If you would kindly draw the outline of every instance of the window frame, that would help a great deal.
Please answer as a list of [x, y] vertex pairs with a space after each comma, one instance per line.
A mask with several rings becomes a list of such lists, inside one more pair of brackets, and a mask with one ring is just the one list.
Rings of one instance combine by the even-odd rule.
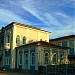
[[22, 65], [22, 52], [19, 52], [19, 65]]
[[[33, 52], [31, 54], [31, 65], [35, 65], [35, 52]], [[34, 57], [32, 54], [34, 53]]]
[[23, 44], [26, 44], [26, 37], [24, 35], [23, 40]]
[[[46, 52], [44, 54], [44, 62], [45, 64], [49, 64], [49, 54], [50, 53]], [[47, 56], [45, 55], [48, 54]]]
[[[69, 47], [74, 48], [74, 40], [69, 40]], [[70, 43], [71, 43], [71, 44], [70, 45]]]
[[[57, 55], [57, 53], [53, 53], [53, 56], [52, 58], [55, 58], [53, 59], [53, 63], [51, 64], [56, 65], [57, 63], [57, 58], [58, 60]], [[55, 54], [57, 56], [54, 57], [54, 56]]]
[[[24, 61], [25, 59], [25, 64], [28, 64], [28, 53], [25, 53], [25, 58]], [[27, 56], [26, 57], [26, 55], [27, 55]]]
[[20, 44], [20, 36], [18, 34], [16, 37], [16, 43], [17, 45]]
[[5, 65], [10, 65], [10, 57], [5, 57]]
[[[64, 54], [62, 53], [60, 53], [60, 63], [61, 65], [64, 57]], [[62, 58], [61, 56], [62, 54]]]

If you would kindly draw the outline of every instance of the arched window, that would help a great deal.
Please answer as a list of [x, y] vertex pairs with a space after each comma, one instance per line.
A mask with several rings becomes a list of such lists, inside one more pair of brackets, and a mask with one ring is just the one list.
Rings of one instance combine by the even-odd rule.
[[28, 64], [28, 53], [25, 53], [25, 64]]
[[20, 36], [18, 34], [16, 38], [16, 43], [19, 44], [20, 44]]
[[23, 40], [23, 44], [26, 44], [26, 37], [24, 35]]
[[45, 55], [45, 64], [48, 64], [49, 60], [49, 53], [46, 52]]
[[31, 64], [34, 65], [35, 63], [35, 53], [33, 51], [31, 54]]
[[60, 55], [60, 64], [62, 64], [63, 56], [62, 52]]
[[10, 35], [7, 35], [6, 38], [6, 42], [9, 43], [10, 41]]
[[53, 55], [53, 64], [55, 65], [57, 62], [57, 54], [55, 52]]
[[19, 52], [19, 64], [22, 64], [22, 52]]

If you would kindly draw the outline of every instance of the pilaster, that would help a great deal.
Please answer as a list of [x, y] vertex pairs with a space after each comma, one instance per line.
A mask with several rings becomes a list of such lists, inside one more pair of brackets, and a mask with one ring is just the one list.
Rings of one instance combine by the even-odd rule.
[[16, 27], [17, 26], [13, 25], [12, 30], [12, 38], [11, 51], [11, 69], [15, 69], [15, 53], [16, 41]]
[[30, 71], [30, 47], [28, 50], [28, 68]]
[[3, 50], [3, 67], [5, 64], [5, 50]]
[[24, 69], [24, 49], [22, 52], [22, 69]]
[[52, 49], [50, 47], [50, 66], [52, 63]]
[[17, 49], [17, 70], [19, 67], [19, 51]]
[[61, 64], [60, 55], [59, 49], [58, 51], [58, 58], [57, 56], [58, 60], [58, 64]]

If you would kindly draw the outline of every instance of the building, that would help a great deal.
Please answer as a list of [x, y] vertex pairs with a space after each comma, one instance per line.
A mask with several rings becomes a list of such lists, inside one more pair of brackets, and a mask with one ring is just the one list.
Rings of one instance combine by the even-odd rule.
[[72, 62], [74, 65], [75, 61], [75, 35], [68, 35], [70, 36], [65, 36], [53, 39], [48, 40], [50, 41], [50, 42], [55, 44], [58, 45], [65, 47], [69, 47], [68, 56], [68, 58], [71, 64]]
[[68, 51], [68, 47], [64, 47], [60, 46], [50, 43], [49, 42], [49, 34], [52, 32], [45, 31], [38, 28], [22, 24], [16, 22], [12, 22], [12, 23], [8, 25], [1, 29], [0, 34], [0, 66], [3, 67], [4, 65], [5, 69], [10, 70], [16, 69], [19, 70], [23, 70], [21, 69], [25, 70], [34, 71], [38, 71], [38, 67], [42, 65], [42, 66], [51, 65], [59, 64], [63, 64], [68, 63], [64, 61], [67, 61]]

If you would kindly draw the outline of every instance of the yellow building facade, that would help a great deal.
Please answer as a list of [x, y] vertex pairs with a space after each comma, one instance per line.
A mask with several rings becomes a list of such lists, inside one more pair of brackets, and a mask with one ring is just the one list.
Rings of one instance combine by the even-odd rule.
[[[66, 59], [67, 59], [68, 52], [68, 48], [66, 47], [59, 46], [49, 43], [49, 39], [50, 35], [51, 32], [45, 31], [38, 28], [22, 24], [16, 22], [12, 22], [12, 23], [4, 27], [3, 32], [0, 33], [1, 34], [3, 34], [3, 48], [1, 45], [0, 50], [1, 55], [2, 53], [2, 60], [0, 62], [4, 64], [0, 64], [0, 65], [5, 67], [7, 69], [20, 69], [31, 70], [35, 71], [33, 70], [38, 70], [38, 67], [42, 65], [45, 66], [45, 65], [49, 65], [60, 64], [60, 63], [64, 64]], [[60, 57], [61, 55], [62, 57]], [[60, 59], [62, 58], [62, 60]]]

